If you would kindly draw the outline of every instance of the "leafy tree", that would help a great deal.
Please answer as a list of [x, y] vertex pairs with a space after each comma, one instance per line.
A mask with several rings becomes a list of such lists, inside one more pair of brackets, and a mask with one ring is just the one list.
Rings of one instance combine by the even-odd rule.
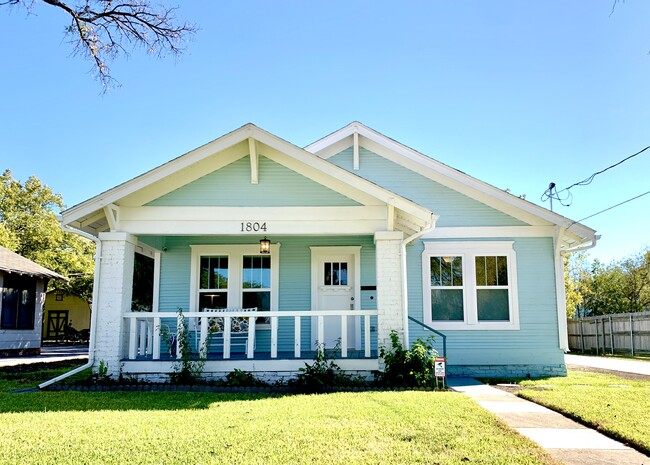
[[587, 264], [585, 256], [570, 258], [567, 262], [565, 281], [567, 292], [567, 314], [570, 318], [576, 311], [579, 316], [600, 315], [620, 313], [638, 312], [650, 308], [650, 250], [646, 250], [621, 260], [613, 261], [607, 265], [595, 259], [591, 264]]
[[168, 53], [176, 56], [182, 53], [184, 40], [196, 30], [195, 26], [184, 22], [177, 23], [175, 16], [176, 8], [153, 5], [149, 0], [76, 0], [72, 1], [48, 0], [0, 0], [0, 6], [24, 6], [31, 13], [34, 4], [43, 3], [57, 8], [69, 15], [70, 23], [65, 29], [73, 48], [73, 54], [82, 56], [92, 62], [94, 71], [106, 89], [116, 82], [111, 75], [108, 63], [121, 54], [128, 56], [128, 48], [142, 47], [149, 53], [155, 54], [160, 57]]
[[5, 247], [35, 262], [60, 274], [71, 278], [69, 283], [50, 281], [50, 289], [57, 289], [69, 294], [76, 295], [88, 301], [92, 299], [92, 292], [94, 243], [76, 235], [64, 232], [59, 226], [54, 210], [63, 208], [63, 200], [61, 195], [55, 193], [34, 176], [30, 177], [24, 184], [13, 178], [11, 171], [7, 169], [0, 177], [0, 245]]

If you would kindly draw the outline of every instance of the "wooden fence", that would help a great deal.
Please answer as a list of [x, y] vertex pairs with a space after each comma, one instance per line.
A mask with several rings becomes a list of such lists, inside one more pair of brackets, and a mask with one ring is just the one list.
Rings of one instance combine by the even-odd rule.
[[628, 353], [632, 355], [644, 353], [650, 353], [650, 312], [617, 314], [568, 319], [568, 331], [569, 347], [571, 351], [592, 352], [598, 354]]

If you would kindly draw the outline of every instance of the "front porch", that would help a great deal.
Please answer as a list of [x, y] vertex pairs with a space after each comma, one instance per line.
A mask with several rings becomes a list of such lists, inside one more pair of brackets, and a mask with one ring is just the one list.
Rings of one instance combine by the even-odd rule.
[[[131, 312], [123, 314], [124, 327], [128, 329], [121, 359], [122, 370], [126, 373], [142, 375], [171, 373], [175, 364], [181, 359], [183, 350], [188, 350], [190, 359], [205, 361], [203, 372], [207, 374], [227, 373], [236, 369], [252, 372], [297, 372], [305, 363], [314, 358], [318, 349], [324, 349], [340, 368], [346, 371], [368, 372], [379, 369], [377, 341], [377, 310], [316, 310], [294, 311], [250, 311], [245, 309], [231, 310], [223, 309], [217, 312]], [[185, 344], [181, 339], [186, 331]]]

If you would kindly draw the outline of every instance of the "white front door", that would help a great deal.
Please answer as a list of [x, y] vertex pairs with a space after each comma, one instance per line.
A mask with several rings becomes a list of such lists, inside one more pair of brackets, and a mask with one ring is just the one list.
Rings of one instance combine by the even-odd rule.
[[[358, 272], [357, 267], [359, 251], [359, 247], [323, 247], [321, 248], [312, 248], [312, 310], [353, 310], [358, 309]], [[341, 316], [323, 317], [324, 335], [322, 342], [318, 336], [318, 317], [312, 318], [312, 349], [316, 349], [319, 343], [324, 343], [326, 349], [332, 349], [341, 344], [344, 338], [342, 331]], [[348, 348], [353, 349], [357, 346], [358, 317], [346, 316], [347, 330], [345, 336]]]

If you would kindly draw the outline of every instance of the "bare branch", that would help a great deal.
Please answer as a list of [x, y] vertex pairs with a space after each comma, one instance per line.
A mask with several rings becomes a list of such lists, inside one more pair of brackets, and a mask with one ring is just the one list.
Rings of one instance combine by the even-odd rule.
[[[82, 55], [93, 62], [93, 68], [105, 91], [117, 83], [111, 75], [108, 64], [121, 54], [128, 56], [127, 46], [133, 48], [142, 47], [149, 53], [162, 57], [169, 53], [177, 56], [184, 51], [185, 40], [197, 30], [195, 26], [185, 22], [177, 23], [175, 16], [176, 7], [153, 6], [149, 0], [125, 0], [118, 3], [113, 0], [81, 0], [73, 6], [69, 1], [53, 0], [40, 0], [41, 2], [60, 9], [68, 14], [71, 20], [70, 24], [66, 29], [66, 33], [70, 35], [74, 49], [73, 53]], [[0, 0], [0, 6], [9, 5], [22, 5], [30, 10], [35, 0]]]

